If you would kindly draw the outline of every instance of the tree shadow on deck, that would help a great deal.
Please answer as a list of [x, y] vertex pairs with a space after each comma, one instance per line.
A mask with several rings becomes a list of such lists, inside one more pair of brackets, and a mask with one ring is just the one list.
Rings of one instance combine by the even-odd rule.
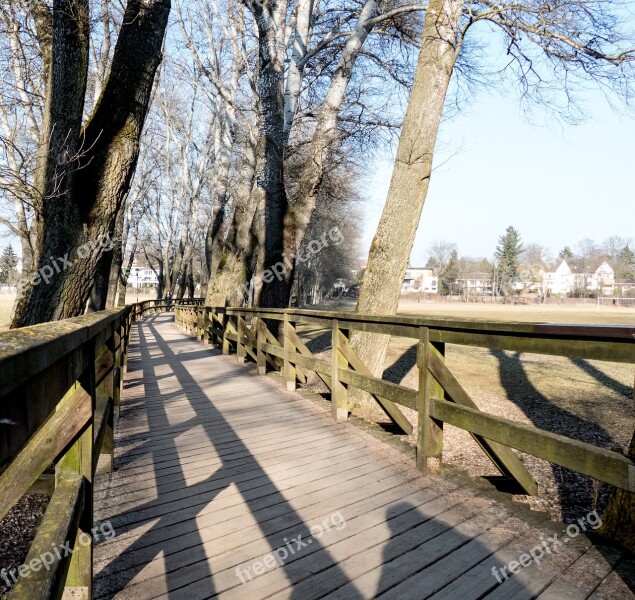
[[[147, 432], [124, 438], [120, 443], [143, 442], [116, 460], [116, 467], [129, 464], [142, 457], [153, 461], [155, 489], [150, 490], [155, 499], [141, 504], [134, 504], [134, 489], [131, 497], [121, 495], [122, 506], [129, 497], [132, 506], [124, 510], [119, 507], [109, 520], [117, 533], [111, 544], [124, 542], [124, 546], [114, 546], [105, 565], [95, 580], [95, 598], [111, 598], [127, 585], [126, 596], [151, 597], [166, 594], [171, 599], [207, 598], [223, 591], [218, 588], [217, 573], [212, 573], [205, 545], [242, 546], [240, 537], [247, 524], [243, 522], [225, 523], [222, 539], [203, 539], [201, 532], [208, 511], [200, 515], [221, 493], [231, 486], [236, 487], [271, 550], [284, 547], [288, 537], [310, 538], [309, 527], [277, 488], [235, 431], [206, 395], [201, 385], [214, 385], [213, 373], [203, 382], [194, 379], [187, 367], [192, 360], [211, 357], [210, 349], [175, 353], [172, 342], [167, 343], [153, 324], [173, 320], [164, 316], [155, 316], [138, 325], [140, 363], [145, 389]], [[212, 472], [202, 480], [189, 484], [176, 439], [194, 428], [202, 429], [213, 447], [220, 464], [209, 458], [207, 470]], [[315, 538], [310, 550], [339, 577], [345, 577], [336, 562]], [[178, 390], [162, 392], [156, 370], [162, 366], [169, 367], [178, 384]], [[187, 407], [179, 406], [178, 411], [186, 410], [191, 417], [175, 426], [170, 423], [170, 403], [177, 399]], [[219, 580], [223, 588], [240, 587], [241, 580], [233, 567]], [[281, 567], [293, 586], [300, 575], [285, 564]], [[147, 332], [154, 338], [152, 344], [162, 351], [161, 357], [150, 357]], [[135, 540], [134, 529], [148, 529]], [[256, 553], [247, 564], [263, 557]], [[352, 600], [362, 599], [360, 595], [351, 595]], [[236, 364], [236, 373], [244, 368]], [[135, 541], [125, 547], [128, 538]], [[208, 528], [214, 523], [210, 516]], [[130, 361], [129, 368], [138, 363]]]
[[[587, 441], [598, 447], [621, 451], [607, 431], [599, 425], [581, 417], [549, 400], [530, 382], [521, 360], [521, 353], [512, 354], [501, 350], [490, 350], [491, 354], [498, 360], [500, 381], [506, 392], [508, 400], [514, 403], [529, 419], [535, 426], [570, 438]], [[600, 508], [609, 493], [609, 486], [595, 481], [586, 476], [551, 463], [551, 467], [559, 496], [563, 522], [571, 522], [586, 515], [595, 508]]]

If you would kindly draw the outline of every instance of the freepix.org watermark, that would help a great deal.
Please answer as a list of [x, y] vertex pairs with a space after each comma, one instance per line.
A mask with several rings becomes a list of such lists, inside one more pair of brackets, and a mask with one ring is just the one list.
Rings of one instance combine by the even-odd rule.
[[239, 296], [246, 298], [250, 298], [254, 290], [264, 283], [270, 283], [276, 278], [281, 282], [288, 270], [293, 269], [293, 264], [290, 259], [295, 258], [296, 266], [309, 260], [331, 245], [339, 246], [344, 240], [344, 236], [337, 226], [324, 233], [317, 239], [311, 240], [306, 246], [306, 251], [290, 256], [283, 254], [283, 260], [275, 264], [270, 268], [266, 269], [261, 275], [252, 277], [250, 281], [239, 287]]
[[312, 544], [315, 539], [320, 539], [324, 534], [332, 529], [339, 531], [345, 528], [346, 522], [340, 511], [338, 511], [325, 518], [319, 523], [312, 525], [309, 530], [311, 536], [304, 538], [301, 534], [290, 539], [284, 538], [284, 545], [263, 556], [260, 560], [253, 563], [247, 567], [236, 567], [236, 573], [237, 576], [243, 584], [264, 573], [284, 565], [288, 559]]
[[[65, 558], [73, 554], [74, 550], [72, 542], [68, 541], [65, 543], [51, 546], [51, 550], [44, 552], [38, 557], [31, 559], [28, 564], [23, 564], [16, 568], [9, 570], [3, 568], [0, 572], [0, 576], [9, 587], [17, 583], [18, 577], [23, 578], [27, 577], [32, 573], [44, 569], [49, 572], [53, 565]], [[77, 537], [77, 542], [80, 547], [87, 547], [92, 541], [111, 540], [116, 534], [111, 522], [107, 521], [92, 528], [91, 533], [82, 533]]]
[[99, 251], [107, 252], [112, 250], [114, 245], [109, 233], [90, 240], [83, 244], [77, 247], [76, 252], [77, 257], [74, 261], [69, 258], [70, 252], [65, 253], [63, 257], [49, 257], [50, 262], [41, 267], [27, 279], [21, 280], [18, 284], [18, 293], [29, 281], [32, 286], [36, 286], [43, 282], [48, 285], [54, 276], [71, 267], [77, 259], [86, 259], [93, 253]]
[[524, 567], [528, 566], [533, 563], [540, 565], [545, 560], [548, 555], [557, 554], [560, 548], [570, 540], [589, 529], [597, 529], [602, 525], [602, 521], [596, 510], [594, 510], [574, 523], [569, 524], [564, 531], [567, 535], [559, 540], [557, 533], [543, 540], [527, 552], [520, 555], [517, 560], [513, 560], [505, 565], [498, 567], [496, 566], [492, 567], [492, 574], [497, 580], [499, 584], [508, 579], [510, 575], [518, 573]]

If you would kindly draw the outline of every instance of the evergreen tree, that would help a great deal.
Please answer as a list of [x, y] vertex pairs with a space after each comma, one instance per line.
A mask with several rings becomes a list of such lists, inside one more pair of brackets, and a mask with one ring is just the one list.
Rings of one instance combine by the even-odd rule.
[[561, 259], [565, 260], [570, 259], [574, 257], [574, 253], [573, 252], [569, 246], [565, 246], [560, 252], [558, 256]]
[[17, 261], [17, 257], [10, 243], [3, 251], [0, 257], [0, 284], [12, 283], [13, 278], [12, 275], [14, 274]]
[[512, 286], [518, 279], [519, 258], [523, 250], [520, 234], [514, 227], [510, 226], [506, 229], [505, 234], [500, 237], [495, 253], [497, 260], [497, 286], [499, 294], [503, 295], [507, 295], [513, 292]]
[[615, 265], [616, 275], [619, 280], [629, 280], [635, 278], [635, 253], [630, 248], [628, 244], [620, 251]]
[[458, 255], [456, 249], [453, 249], [451, 253], [449, 261], [443, 270], [439, 275], [438, 282], [438, 286], [439, 294], [444, 295], [450, 295], [457, 292], [457, 288], [456, 281], [458, 277]]

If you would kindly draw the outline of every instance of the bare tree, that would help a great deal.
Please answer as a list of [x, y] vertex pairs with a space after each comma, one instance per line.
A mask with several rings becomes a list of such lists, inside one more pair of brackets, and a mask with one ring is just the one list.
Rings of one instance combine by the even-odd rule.
[[450, 260], [453, 251], [456, 251], [456, 244], [445, 240], [435, 240], [430, 246], [427, 252], [428, 258], [427, 267], [434, 269], [437, 275], [445, 270]]
[[[397, 309], [401, 284], [405, 272], [430, 181], [436, 138], [450, 82], [469, 31], [479, 22], [490, 22], [504, 37], [510, 61], [508, 65], [520, 83], [525, 98], [545, 103], [565, 113], [573, 104], [558, 104], [561, 99], [572, 99], [576, 83], [590, 80], [623, 94], [628, 91], [632, 77], [633, 51], [616, 26], [616, 12], [611, 13], [611, 3], [603, 0], [566, 0], [555, 5], [547, 2], [502, 4], [485, 1], [469, 4], [461, 0], [432, 0], [426, 12], [419, 61], [403, 126], [387, 201], [371, 248], [357, 308], [359, 312], [374, 314], [394, 314]], [[364, 361], [375, 374], [381, 373], [388, 340], [358, 333], [352, 343]]]

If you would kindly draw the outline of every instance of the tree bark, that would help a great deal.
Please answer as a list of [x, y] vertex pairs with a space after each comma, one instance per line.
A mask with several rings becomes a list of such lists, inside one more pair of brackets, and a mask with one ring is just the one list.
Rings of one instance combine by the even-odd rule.
[[[615, 489], [611, 495], [606, 509], [602, 517], [602, 524], [598, 532], [604, 536], [622, 544], [632, 552], [635, 552], [635, 493], [620, 489]], [[635, 431], [634, 433], [626, 456], [632, 460], [635, 460]]]
[[[53, 169], [43, 166], [40, 170], [42, 180], [47, 182], [39, 217], [42, 234], [37, 263], [39, 269], [63, 256], [71, 261], [45, 285], [28, 285], [18, 302], [11, 326], [16, 327], [75, 316], [83, 313], [105, 248], [104, 240], [112, 238], [118, 213], [129, 190], [139, 154], [139, 140], [149, 105], [155, 74], [162, 58], [161, 48], [170, 10], [170, 0], [128, 0], [108, 79], [97, 107], [82, 133], [82, 151], [72, 177], [66, 173], [60, 178]], [[79, 149], [64, 147], [65, 142], [79, 141], [77, 114], [81, 117], [85, 96], [88, 48], [88, 16], [77, 26], [66, 33], [61, 24], [69, 22], [79, 8], [79, 13], [88, 12], [87, 0], [58, 0], [56, 7], [67, 6], [61, 18], [54, 8], [54, 29], [61, 38], [54, 42], [51, 80], [47, 116], [53, 144], [42, 149], [42, 160], [52, 166], [62, 156], [75, 157]], [[55, 189], [65, 192], [60, 196]]]
[[[253, 2], [250, 6], [257, 25], [259, 37], [259, 49], [257, 87], [259, 96], [260, 124], [260, 134], [264, 159], [258, 163], [255, 200], [264, 205], [264, 269], [283, 262], [285, 245], [285, 234], [284, 221], [288, 206], [284, 177], [284, 125], [285, 121], [284, 98], [285, 24], [288, 0], [277, 0], [264, 4]], [[264, 307], [283, 307], [288, 305], [291, 283], [291, 274], [287, 272], [283, 276], [264, 283], [260, 303]]]
[[[247, 280], [248, 266], [253, 248], [250, 230], [257, 205], [253, 192], [257, 170], [258, 154], [262, 154], [257, 147], [258, 141], [250, 139], [245, 149], [245, 156], [241, 166], [241, 184], [236, 192], [235, 207], [221, 251], [216, 250], [218, 254], [218, 258], [212, 255], [213, 262], [206, 297], [206, 305], [211, 306], [239, 305], [242, 300], [241, 290]], [[218, 237], [215, 242], [220, 245]]]
[[[87, 80], [89, 48], [89, 0], [56, 0], [53, 6], [51, 45], [50, 54], [43, 50], [44, 62], [48, 69], [45, 108], [35, 181], [36, 196], [34, 209], [35, 247], [32, 263], [34, 273], [19, 290], [12, 319], [12, 327], [33, 324], [51, 319], [56, 307], [63, 304], [64, 272], [57, 272], [59, 257], [64, 257], [81, 233], [82, 214], [79, 206], [74, 202], [73, 189], [78, 167], [78, 156], [81, 150], [80, 131]], [[46, 40], [42, 44], [43, 49], [48, 45]]]
[[[435, 144], [447, 92], [456, 59], [460, 50], [459, 29], [464, 0], [431, 0], [426, 12], [419, 59], [408, 107], [403, 124], [389, 191], [380, 222], [370, 250], [367, 268], [364, 275], [356, 311], [365, 314], [396, 314], [401, 287], [429, 186]], [[353, 337], [352, 344], [360, 358], [376, 376], [381, 376], [385, 356], [390, 337], [358, 332]], [[354, 400], [361, 403], [364, 397], [356, 394]]]

